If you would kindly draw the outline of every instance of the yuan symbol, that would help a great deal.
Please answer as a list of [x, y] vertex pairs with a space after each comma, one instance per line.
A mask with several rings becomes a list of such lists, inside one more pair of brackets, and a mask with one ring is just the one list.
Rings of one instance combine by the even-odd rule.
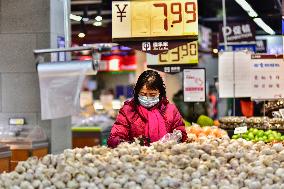
[[124, 6], [122, 10], [121, 9], [119, 5], [119, 4], [114, 5], [116, 6], [118, 10], [117, 15], [118, 13], [117, 18], [120, 18], [120, 22], [124, 21], [123, 20], [123, 18], [126, 18], [126, 11], [125, 10], [128, 5], [129, 4], [124, 4]]

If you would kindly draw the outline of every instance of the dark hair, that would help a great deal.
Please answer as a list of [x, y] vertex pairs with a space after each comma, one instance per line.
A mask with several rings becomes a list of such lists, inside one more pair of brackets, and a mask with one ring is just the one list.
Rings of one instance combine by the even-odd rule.
[[149, 70], [145, 71], [140, 75], [134, 88], [134, 100], [136, 104], [139, 104], [138, 95], [143, 86], [146, 85], [147, 89], [154, 90], [159, 90], [160, 94], [159, 99], [160, 97], [160, 101], [164, 98], [166, 98], [166, 88], [162, 78], [159, 74], [158, 72], [152, 70]]

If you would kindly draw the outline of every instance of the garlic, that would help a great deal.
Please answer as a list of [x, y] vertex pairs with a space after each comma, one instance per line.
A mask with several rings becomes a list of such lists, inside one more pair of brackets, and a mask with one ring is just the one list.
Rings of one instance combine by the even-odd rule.
[[104, 147], [86, 147], [82, 149], [64, 150], [63, 154], [53, 155], [49, 154], [41, 159], [31, 158], [24, 162], [19, 163], [14, 172], [8, 173], [4, 173], [0, 175], [0, 188], [69, 188], [88, 188], [96, 189], [115, 188], [147, 189], [178, 188], [185, 189], [190, 188], [197, 189], [214, 189], [218, 188], [227, 189], [227, 188], [234, 189], [241, 188], [245, 189], [264, 188], [283, 188], [284, 162], [284, 152], [282, 144], [274, 144], [272, 147], [260, 142], [254, 144], [241, 139], [231, 141], [227, 139], [202, 138], [204, 139], [190, 143], [182, 143], [178, 144], [174, 142], [164, 143], [158, 142], [154, 143], [149, 147], [141, 146], [136, 143], [122, 143], [117, 148], [111, 149]]

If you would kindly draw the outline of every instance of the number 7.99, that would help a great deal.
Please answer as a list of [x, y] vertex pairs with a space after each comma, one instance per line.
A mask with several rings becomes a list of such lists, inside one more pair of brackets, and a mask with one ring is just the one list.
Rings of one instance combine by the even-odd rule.
[[[170, 14], [177, 15], [178, 15], [178, 19], [173, 20], [171, 24], [172, 24], [172, 28], [174, 24], [181, 23], [183, 20], [182, 7], [183, 9], [182, 3], [178, 2], [174, 2], [170, 4]], [[191, 15], [190, 19], [186, 20], [186, 23], [196, 22], [196, 6], [195, 2], [185, 2], [184, 4], [184, 8], [185, 12], [187, 15]], [[168, 5], [165, 3], [157, 3], [153, 4], [153, 6], [158, 8], [162, 8], [165, 17], [164, 22], [164, 30], [167, 31], [168, 31], [169, 22], [168, 19]]]

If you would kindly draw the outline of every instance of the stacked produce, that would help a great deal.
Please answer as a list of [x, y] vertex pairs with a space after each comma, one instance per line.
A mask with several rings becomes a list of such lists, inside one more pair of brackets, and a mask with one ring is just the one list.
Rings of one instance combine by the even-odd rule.
[[276, 111], [280, 109], [284, 108], [284, 99], [280, 99], [275, 101], [270, 101], [266, 103], [265, 102], [264, 109], [266, 114], [271, 114], [272, 111]]
[[106, 188], [115, 189], [123, 188], [140, 189], [182, 188], [203, 189], [237, 189], [241, 188], [256, 189], [262, 188], [267, 189], [277, 189], [284, 188], [284, 148], [282, 144], [267, 145], [263, 142], [255, 143], [241, 139], [236, 140], [222, 139], [204, 139], [197, 142], [176, 144], [175, 142], [171, 141], [167, 143], [156, 142], [152, 146], [148, 147], [141, 146], [136, 143], [129, 144], [125, 142], [115, 149], [111, 149], [104, 147], [87, 147], [83, 149], [65, 150], [64, 153], [57, 155], [49, 155], [40, 160], [33, 158], [19, 164], [14, 172], [0, 175], [0, 188], [24, 189], [35, 188], [83, 188], [102, 189]]
[[232, 138], [234, 139], [243, 138], [243, 139], [255, 142], [262, 141], [267, 142], [265, 143], [278, 141], [284, 141], [284, 135], [283, 135], [279, 132], [270, 130], [266, 131], [260, 130], [254, 128], [250, 128], [246, 133], [242, 134], [233, 135]]
[[200, 138], [204, 137], [208, 137], [219, 138], [228, 137], [227, 132], [223, 130], [213, 126], [211, 127], [207, 126], [205, 127], [196, 126], [192, 126], [190, 127], [186, 127], [187, 134], [190, 141], [198, 140]]
[[238, 127], [244, 123], [245, 119], [245, 117], [240, 117], [228, 116], [226, 117], [220, 118], [220, 127], [226, 129], [234, 129], [234, 128]]
[[266, 129], [283, 130], [284, 128], [284, 119], [282, 118], [278, 118], [258, 117], [253, 117], [249, 118], [243, 117], [239, 117], [227, 116], [229, 117], [224, 117], [220, 119], [220, 123], [221, 123], [220, 127], [226, 129], [233, 129], [237, 127], [243, 126], [247, 126], [249, 128]]

